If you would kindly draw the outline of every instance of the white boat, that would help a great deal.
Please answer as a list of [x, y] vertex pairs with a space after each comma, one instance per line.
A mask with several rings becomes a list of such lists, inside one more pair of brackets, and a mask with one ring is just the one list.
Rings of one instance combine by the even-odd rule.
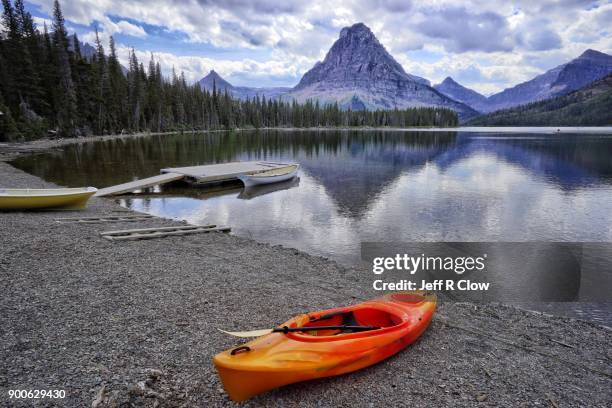
[[238, 199], [249, 200], [260, 196], [279, 191], [287, 190], [298, 186], [300, 181], [300, 177], [295, 177], [289, 180], [272, 184], [262, 185], [258, 185], [249, 187], [241, 188], [240, 194], [237, 197]]
[[298, 163], [297, 164], [281, 167], [261, 172], [254, 174], [237, 176], [244, 183], [245, 187], [249, 187], [259, 185], [276, 183], [292, 179], [296, 176], [299, 167]]

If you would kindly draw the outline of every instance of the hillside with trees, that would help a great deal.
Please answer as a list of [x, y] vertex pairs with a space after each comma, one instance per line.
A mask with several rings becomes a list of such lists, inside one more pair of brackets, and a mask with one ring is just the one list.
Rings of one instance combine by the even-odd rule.
[[79, 38], [75, 34], [68, 36], [59, 2], [55, 0], [52, 27], [37, 28], [30, 13], [25, 10], [23, 0], [2, 0], [3, 8], [2, 24], [3, 30], [0, 36], [0, 141], [29, 140], [47, 136], [72, 137], [146, 131], [154, 132], [192, 130], [272, 127], [363, 126], [457, 126], [458, 120], [455, 111], [438, 108], [418, 108], [384, 111], [347, 111], [339, 109], [337, 104], [322, 106], [315, 102], [298, 103], [257, 97], [243, 101], [234, 99], [226, 92], [202, 90], [198, 84], [188, 84], [183, 74], [172, 73], [169, 78], [165, 77], [159, 64], [152, 55], [147, 67], [137, 59], [134, 49], [130, 52], [128, 72], [123, 73], [112, 36], [108, 56], [101, 42], [97, 37], [94, 56], [82, 56]]
[[501, 110], [470, 120], [466, 125], [479, 126], [601, 126], [612, 125], [612, 73], [605, 77], [583, 88], [566, 95], [542, 101], [532, 103], [508, 109]]

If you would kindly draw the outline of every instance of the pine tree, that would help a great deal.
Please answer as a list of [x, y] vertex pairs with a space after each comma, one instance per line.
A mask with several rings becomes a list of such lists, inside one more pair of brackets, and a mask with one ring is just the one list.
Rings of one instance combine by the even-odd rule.
[[13, 7], [9, 0], [2, 0], [3, 9], [2, 24], [4, 28], [3, 37], [5, 38], [3, 42], [3, 55], [5, 60], [13, 62], [9, 65], [4, 65], [6, 73], [3, 83], [5, 90], [6, 102], [9, 107], [16, 110], [20, 102], [21, 88], [23, 84], [18, 82], [20, 73], [19, 68], [20, 52], [18, 42], [19, 35], [18, 24]]
[[95, 129], [98, 134], [102, 134], [106, 132], [110, 129], [110, 122], [107, 111], [106, 105], [111, 96], [110, 81], [108, 66], [103, 46], [99, 37], [98, 31], [96, 26], [95, 33], [95, 45], [96, 51], [92, 63], [93, 67], [94, 87], [93, 98], [94, 96]]
[[126, 79], [123, 74], [117, 57], [114, 39], [111, 35], [109, 44], [110, 52], [108, 60], [109, 92], [108, 100], [105, 101], [107, 105], [108, 114], [109, 132], [121, 132], [126, 126], [126, 94], [127, 90]]
[[41, 87], [43, 91], [43, 96], [46, 106], [46, 110], [42, 112], [46, 116], [50, 123], [56, 123], [55, 94], [55, 87], [57, 86], [58, 78], [52, 45], [51, 37], [50, 37], [46, 23], [43, 23], [43, 32], [39, 50], [40, 52], [40, 59]]
[[132, 49], [130, 53], [130, 65], [128, 75], [128, 106], [130, 114], [128, 125], [132, 131], [137, 131], [141, 130], [142, 104], [142, 79], [139, 64], [134, 49]]
[[77, 108], [76, 104], [77, 100], [74, 84], [72, 78], [72, 72], [69, 59], [68, 46], [68, 39], [63, 15], [58, 0], [55, 0], [53, 14], [53, 50], [55, 56], [59, 79], [59, 86], [56, 95], [58, 133], [63, 136], [68, 137], [74, 137], [78, 134], [76, 126], [78, 121]]
[[217, 89], [216, 82], [210, 92], [201, 88], [198, 84], [188, 84], [183, 72], [178, 76], [174, 68], [169, 79], [163, 77], [160, 63], [151, 55], [147, 71], [132, 48], [129, 57], [129, 69], [126, 76], [118, 60], [114, 39], [110, 38], [108, 58], [97, 34], [95, 55], [90, 59], [82, 58], [79, 39], [75, 33], [69, 41], [59, 3], [54, 1], [53, 32], [50, 36], [45, 23], [42, 33], [38, 33], [30, 15], [25, 9], [22, 0], [15, 0], [14, 8], [9, 0], [3, 0], [3, 30], [0, 39], [0, 140], [11, 140], [45, 136], [45, 123], [57, 128], [61, 136], [72, 136], [89, 132], [100, 134], [143, 130], [164, 131], [192, 129], [221, 129], [273, 127], [367, 126], [456, 126], [458, 122], [456, 113], [447, 109], [425, 108], [361, 111], [341, 110], [337, 103], [323, 104], [317, 101], [296, 102], [268, 98], [264, 95], [255, 95], [253, 99], [237, 100], [226, 90]]
[[22, 64], [21, 69], [20, 77], [24, 100], [28, 105], [38, 113], [42, 113], [48, 110], [48, 105], [45, 101], [40, 72], [32, 61], [39, 61], [40, 55], [39, 51], [38, 38], [36, 31], [35, 24], [30, 13], [25, 10], [23, 0], [15, 0], [15, 18], [17, 23], [19, 39], [19, 50], [21, 54], [21, 60], [17, 63]]
[[17, 140], [18, 136], [18, 130], [15, 122], [13, 118], [9, 107], [5, 105], [3, 99], [1, 91], [0, 94], [0, 142], [8, 142], [12, 141]]

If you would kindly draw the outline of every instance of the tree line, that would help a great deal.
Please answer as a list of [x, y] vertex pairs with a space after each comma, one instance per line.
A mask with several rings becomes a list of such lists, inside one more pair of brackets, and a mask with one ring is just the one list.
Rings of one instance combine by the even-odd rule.
[[83, 53], [77, 34], [68, 35], [59, 1], [54, 2], [52, 27], [43, 26], [42, 30], [37, 27], [30, 13], [25, 10], [23, 0], [2, 0], [3, 10], [0, 38], [0, 141], [28, 140], [49, 136], [72, 137], [146, 131], [156, 132], [194, 130], [275, 127], [364, 126], [457, 126], [457, 114], [449, 109], [421, 108], [369, 111], [341, 110], [337, 104], [322, 105], [311, 101], [301, 104], [291, 101], [258, 97], [248, 100], [237, 100], [226, 92], [202, 89], [198, 84], [188, 84], [183, 73], [177, 75], [173, 70], [169, 78], [164, 76], [159, 63], [152, 55], [147, 68], [137, 58], [133, 49], [129, 56], [129, 66], [125, 68], [120, 64], [112, 35], [107, 54], [96, 32], [95, 53]]

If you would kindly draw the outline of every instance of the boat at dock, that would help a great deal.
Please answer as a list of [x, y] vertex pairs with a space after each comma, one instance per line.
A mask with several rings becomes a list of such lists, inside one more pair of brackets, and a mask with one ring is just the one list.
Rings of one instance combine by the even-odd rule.
[[[191, 185], [208, 187], [238, 180], [240, 176], [253, 175], [266, 172], [277, 169], [283, 169], [297, 165], [290, 163], [285, 163], [262, 161], [239, 161], [234, 162], [161, 169], [161, 174], [138, 180], [134, 180], [121, 184], [100, 189], [96, 194], [97, 197], [119, 195], [149, 188], [173, 182], [183, 181]], [[276, 180], [280, 181], [287, 180], [294, 176], [281, 177]]]
[[392, 293], [379, 298], [354, 305], [299, 315], [254, 340], [216, 355], [213, 360], [226, 391], [233, 400], [242, 401], [269, 390], [292, 383], [344, 374], [373, 365], [397, 353], [415, 341], [428, 327], [436, 308], [436, 295], [430, 292], [415, 291]]
[[293, 179], [297, 174], [299, 165], [297, 164], [272, 169], [254, 174], [248, 174], [237, 176], [244, 183], [245, 187], [250, 187], [259, 185], [263, 185], [282, 182]]
[[297, 176], [289, 180], [272, 184], [257, 185], [249, 187], [240, 188], [240, 192], [237, 197], [239, 199], [248, 200], [268, 194], [279, 191], [287, 190], [299, 186], [300, 178]]
[[24, 189], [0, 188], [0, 210], [33, 210], [52, 209], [75, 210], [85, 208], [90, 197], [98, 191], [95, 187], [84, 187], [82, 188], [67, 188], [45, 189]]

